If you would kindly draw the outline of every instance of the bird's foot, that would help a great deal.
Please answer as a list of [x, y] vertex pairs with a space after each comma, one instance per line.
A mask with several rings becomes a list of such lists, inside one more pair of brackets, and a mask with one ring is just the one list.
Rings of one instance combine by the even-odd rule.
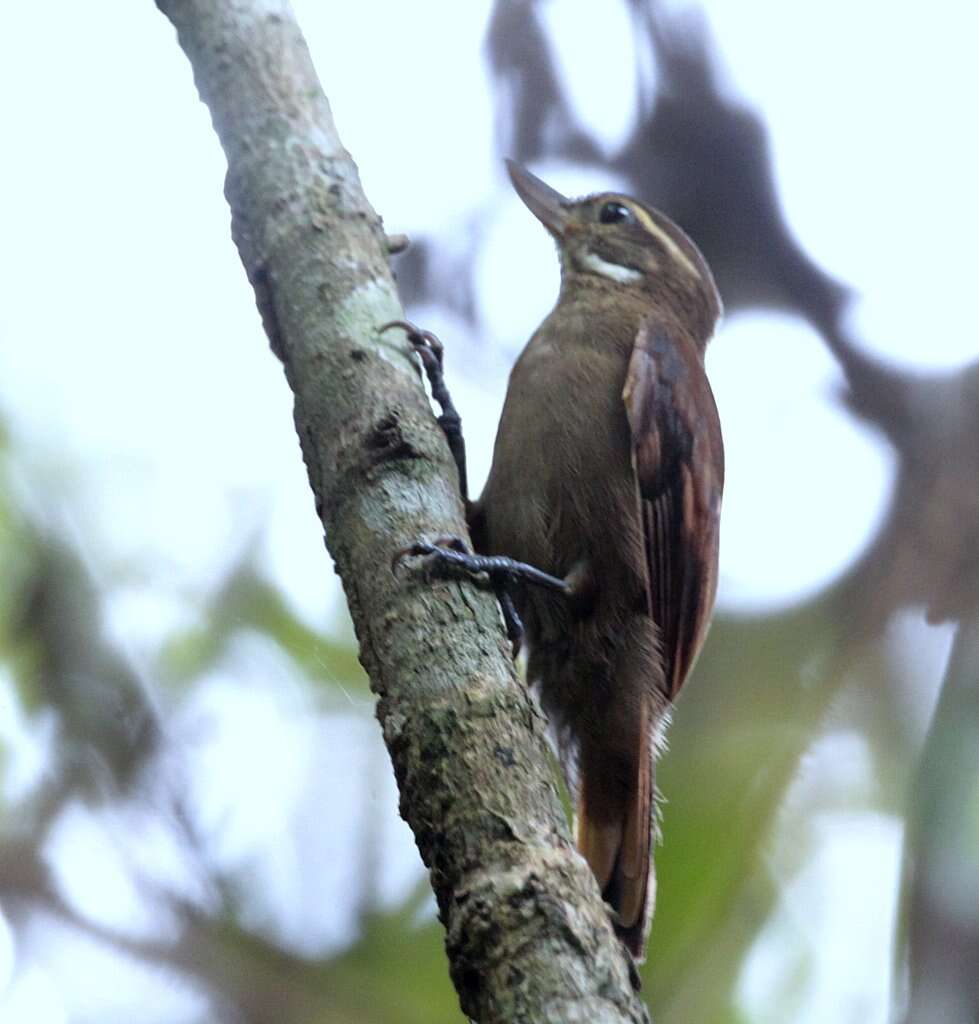
[[410, 557], [423, 557], [425, 561], [424, 570], [429, 577], [462, 575], [472, 577], [486, 574], [499, 599], [509, 639], [514, 647], [514, 656], [518, 655], [522, 642], [524, 629], [511, 594], [512, 588], [519, 584], [539, 586], [566, 595], [571, 594], [568, 583], [533, 566], [504, 556], [487, 556], [471, 553], [459, 538], [438, 538], [435, 543], [415, 543], [399, 550], [392, 559], [392, 572], [403, 559]]
[[393, 328], [399, 328], [405, 331], [407, 339], [421, 360], [431, 383], [433, 374], [441, 374], [443, 368], [444, 346], [434, 333], [421, 329], [411, 322], [404, 320], [395, 320], [387, 323], [379, 328], [379, 333], [383, 333]]
[[464, 501], [468, 502], [468, 488], [465, 447], [460, 416], [453, 403], [444, 378], [444, 346], [433, 332], [423, 330], [407, 320], [393, 320], [379, 328], [380, 334], [395, 327], [404, 330], [408, 341], [419, 358], [427, 376], [433, 398], [442, 410], [438, 422], [445, 436], [457, 467], [461, 493]]
[[446, 575], [455, 572], [471, 576], [486, 574], [494, 586], [500, 584], [507, 586], [520, 583], [538, 586], [566, 595], [570, 592], [568, 583], [529, 564], [504, 556], [471, 554], [459, 538], [441, 538], [435, 543], [415, 543], [399, 550], [392, 561], [392, 569], [406, 557], [426, 557], [428, 571]]

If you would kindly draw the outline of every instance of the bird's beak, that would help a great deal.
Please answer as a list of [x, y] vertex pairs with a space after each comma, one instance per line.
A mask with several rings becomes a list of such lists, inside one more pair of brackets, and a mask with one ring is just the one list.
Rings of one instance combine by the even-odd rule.
[[569, 200], [537, 177], [513, 161], [507, 159], [506, 164], [508, 172], [516, 192], [527, 207], [557, 239], [563, 239], [568, 225], [568, 209], [571, 204]]

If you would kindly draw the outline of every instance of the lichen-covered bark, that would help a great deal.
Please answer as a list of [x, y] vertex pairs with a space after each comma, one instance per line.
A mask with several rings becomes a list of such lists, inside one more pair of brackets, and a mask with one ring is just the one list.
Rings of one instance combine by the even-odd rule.
[[401, 808], [428, 866], [444, 924], [452, 975], [465, 1013], [478, 1021], [642, 1021], [646, 1013], [631, 987], [628, 959], [615, 939], [593, 879], [573, 849], [550, 776], [542, 722], [514, 674], [494, 598], [467, 583], [424, 584], [409, 574], [395, 580], [389, 565], [394, 551], [416, 538], [465, 534], [455, 472], [403, 342], [396, 333], [380, 338], [378, 326], [401, 315], [380, 222], [361, 190], [356, 168], [338, 139], [329, 109], [288, 3], [278, 0], [156, 0], [175, 27], [228, 158], [227, 197], [232, 210], [234, 235], [274, 350], [282, 360], [295, 397], [295, 420], [318, 511], [347, 596], [401, 792]]

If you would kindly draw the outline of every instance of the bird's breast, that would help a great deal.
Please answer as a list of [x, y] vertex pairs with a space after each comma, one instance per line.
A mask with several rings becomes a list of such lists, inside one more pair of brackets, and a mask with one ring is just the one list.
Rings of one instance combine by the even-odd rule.
[[505, 553], [563, 577], [580, 563], [606, 563], [617, 555], [617, 535], [624, 539], [634, 531], [636, 510], [629, 432], [622, 395], [629, 353], [620, 346], [593, 343], [579, 332], [562, 335], [560, 327], [546, 322], [514, 366], [497, 437], [492, 468], [483, 499], [489, 545], [494, 552]]

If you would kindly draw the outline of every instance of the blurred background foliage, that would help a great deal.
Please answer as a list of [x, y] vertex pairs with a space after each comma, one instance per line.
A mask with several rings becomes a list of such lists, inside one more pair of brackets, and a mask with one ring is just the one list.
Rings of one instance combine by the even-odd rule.
[[[77, 345], [18, 373], [66, 324], [35, 301], [20, 322], [13, 301], [1, 316], [0, 480], [0, 1018], [6, 1021], [457, 1022], [460, 1018], [425, 877], [404, 825], [350, 628], [319, 540], [278, 369], [266, 353], [230, 243], [218, 192], [220, 158], [162, 18], [115, 10], [131, 44], [103, 85], [116, 122], [152, 123], [142, 142], [173, 188], [130, 194], [135, 167], [81, 164], [66, 203], [113, 210], [94, 225], [116, 246], [130, 207], [153, 242], [133, 285], [120, 262], [110, 262], [119, 296], [72, 291], [89, 246], [25, 260], [5, 254], [9, 281], [43, 266], [75, 302]], [[552, 173], [566, 192], [613, 182], [669, 211], [702, 246], [716, 274], [733, 327], [716, 341], [715, 386], [735, 453], [738, 395], [750, 404], [813, 361], [802, 345], [779, 357], [737, 348], [744, 311], [789, 317], [818, 336], [841, 401], [826, 400], [845, 435], [810, 426], [805, 446], [753, 452], [755, 487], [732, 514], [789, 531], [788, 559], [854, 518], [869, 524], [840, 565], [775, 599], [747, 600], [728, 576], [708, 646], [678, 707], [658, 782], [665, 796], [658, 902], [643, 988], [657, 1022], [905, 1021], [956, 1024], [979, 1020], [979, 724], [975, 699], [979, 578], [979, 363], [888, 360], [888, 339], [863, 337], [852, 287], [809, 257], [784, 217], [763, 94], [754, 106], [737, 95], [738, 70], [720, 59], [732, 31], [718, 4], [706, 7], [717, 28], [690, 5], [631, 0], [585, 15], [560, 2], [498, 0], [463, 18], [453, 5], [428, 4], [385, 25], [385, 40], [405, 59], [380, 64], [385, 90], [417, 74], [429, 91], [397, 125], [355, 105], [357, 46], [327, 41], [334, 15], [296, 5], [345, 137], [393, 231], [408, 223], [414, 244], [396, 265], [409, 314], [441, 331], [484, 464], [506, 367], [553, 294], [545, 283], [518, 324], [505, 321], [524, 280], [498, 272], [487, 308], [485, 255], [510, 214], [480, 204], [481, 183], [435, 178], [424, 198], [399, 192], [372, 167], [386, 160], [416, 168], [443, 160], [430, 142], [467, 131], [479, 158], [496, 166], [503, 154]], [[945, 185], [925, 180], [878, 249], [896, 245], [922, 261], [923, 209]], [[630, 101], [588, 116], [587, 84], [614, 77], [626, 51], [635, 67]], [[868, 438], [893, 475], [869, 505], [845, 459]], [[448, 78], [485, 56], [486, 88], [453, 107], [444, 97]], [[220, 266], [200, 261], [184, 234], [205, 220], [223, 247]], [[169, 68], [159, 97], [150, 93], [139, 66], [152, 53]], [[49, 60], [64, 75], [90, 58], [62, 41]], [[760, 36], [775, 5], [746, 7], [747, 33]], [[110, 404], [105, 427], [64, 380]], [[133, 424], [159, 421], [159, 458], [132, 452], [153, 442]], [[238, 297], [234, 312], [208, 303], [225, 278]], [[185, 132], [208, 154], [181, 170]], [[121, 374], [119, 406], [96, 382], [108, 372]], [[362, 42], [374, 11], [335, 36]], [[760, 568], [771, 555], [763, 541], [737, 563]], [[831, 115], [812, 130], [836, 145]], [[36, 143], [33, 113], [13, 126]], [[134, 98], [121, 97], [120, 71], [132, 75]], [[614, 144], [595, 124], [624, 123]], [[939, 40], [963, 31], [950, 23], [933, 30]], [[127, 346], [99, 351], [103, 332]], [[876, 25], [904, 16], [879, 10]]]

